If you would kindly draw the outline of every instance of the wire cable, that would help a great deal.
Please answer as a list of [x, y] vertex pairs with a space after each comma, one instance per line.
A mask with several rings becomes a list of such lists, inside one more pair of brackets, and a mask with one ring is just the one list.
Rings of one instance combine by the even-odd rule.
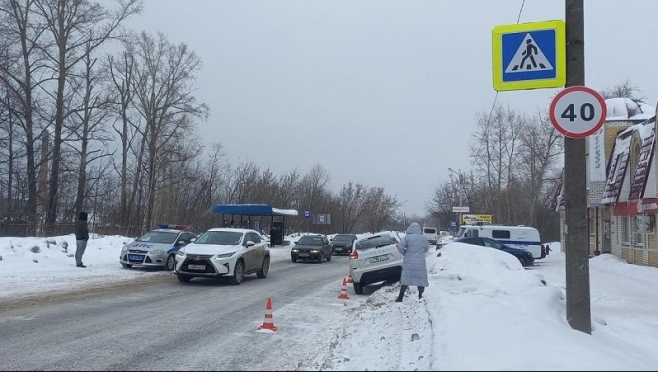
[[[496, 106], [498, 96], [499, 92], [497, 90], [494, 99], [494, 101], [491, 108], [490, 113], [487, 120], [487, 127], [488, 127], [490, 123], [491, 117]], [[521, 16], [524, 8], [525, 2], [525, 0], [523, 0], [518, 14], [517, 21], [517, 25], [520, 21]]]

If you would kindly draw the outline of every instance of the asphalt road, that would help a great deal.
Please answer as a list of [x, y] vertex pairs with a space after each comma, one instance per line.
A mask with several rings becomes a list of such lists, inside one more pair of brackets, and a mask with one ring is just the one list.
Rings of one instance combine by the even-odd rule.
[[[322, 325], [321, 314], [312, 314], [313, 301], [322, 301], [317, 292], [342, 280], [348, 273], [347, 256], [334, 256], [332, 261], [321, 264], [291, 262], [287, 260], [273, 262], [267, 278], [258, 280], [255, 274], [247, 276], [241, 285], [233, 286], [226, 281], [195, 279], [183, 285], [170, 273], [155, 274], [152, 280], [95, 288], [64, 296], [53, 295], [0, 308], [0, 370], [251, 370], [294, 369], [298, 355], [291, 357], [292, 353], [315, 353], [318, 345], [303, 344], [294, 335], [315, 323]], [[292, 309], [299, 305], [301, 315], [296, 323], [272, 334], [263, 334], [256, 331], [263, 322], [267, 297], [272, 297], [274, 310], [286, 306]]]

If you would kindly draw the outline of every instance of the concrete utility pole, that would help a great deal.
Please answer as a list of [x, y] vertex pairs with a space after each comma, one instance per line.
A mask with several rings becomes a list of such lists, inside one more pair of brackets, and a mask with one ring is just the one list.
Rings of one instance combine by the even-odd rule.
[[[565, 203], [565, 229], [566, 291], [567, 319], [572, 328], [591, 335], [590, 291], [589, 272], [589, 252], [587, 227], [586, 223], [587, 217], [586, 160], [585, 139], [575, 139], [564, 137], [565, 157], [564, 191]], [[585, 86], [584, 43], [584, 13], [583, 0], [565, 0], [566, 56], [566, 86]]]

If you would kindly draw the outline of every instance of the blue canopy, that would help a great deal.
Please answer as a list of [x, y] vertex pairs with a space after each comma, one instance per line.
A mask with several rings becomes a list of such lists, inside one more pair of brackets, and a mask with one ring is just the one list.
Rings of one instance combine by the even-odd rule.
[[260, 216], [298, 216], [298, 212], [295, 210], [287, 210], [274, 208], [268, 204], [220, 204], [213, 206], [212, 213], [223, 214], [239, 215]]

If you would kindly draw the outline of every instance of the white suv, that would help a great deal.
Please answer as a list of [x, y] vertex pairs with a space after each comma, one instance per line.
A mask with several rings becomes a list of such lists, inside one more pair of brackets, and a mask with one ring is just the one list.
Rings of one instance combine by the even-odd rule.
[[399, 281], [402, 270], [403, 257], [398, 250], [396, 245], [401, 240], [397, 232], [382, 232], [372, 235], [360, 238], [354, 242], [354, 248], [349, 257], [349, 271], [352, 277], [354, 290], [356, 294], [363, 294], [363, 286], [383, 281], [389, 281], [394, 282]]
[[195, 277], [217, 278], [228, 277], [233, 285], [239, 285], [247, 274], [256, 273], [259, 279], [264, 279], [268, 274], [270, 263], [270, 254], [267, 242], [263, 241], [257, 231], [249, 229], [229, 228], [212, 228], [201, 235], [193, 242], [180, 249], [176, 254], [176, 264], [174, 272], [180, 282], [186, 283]]

